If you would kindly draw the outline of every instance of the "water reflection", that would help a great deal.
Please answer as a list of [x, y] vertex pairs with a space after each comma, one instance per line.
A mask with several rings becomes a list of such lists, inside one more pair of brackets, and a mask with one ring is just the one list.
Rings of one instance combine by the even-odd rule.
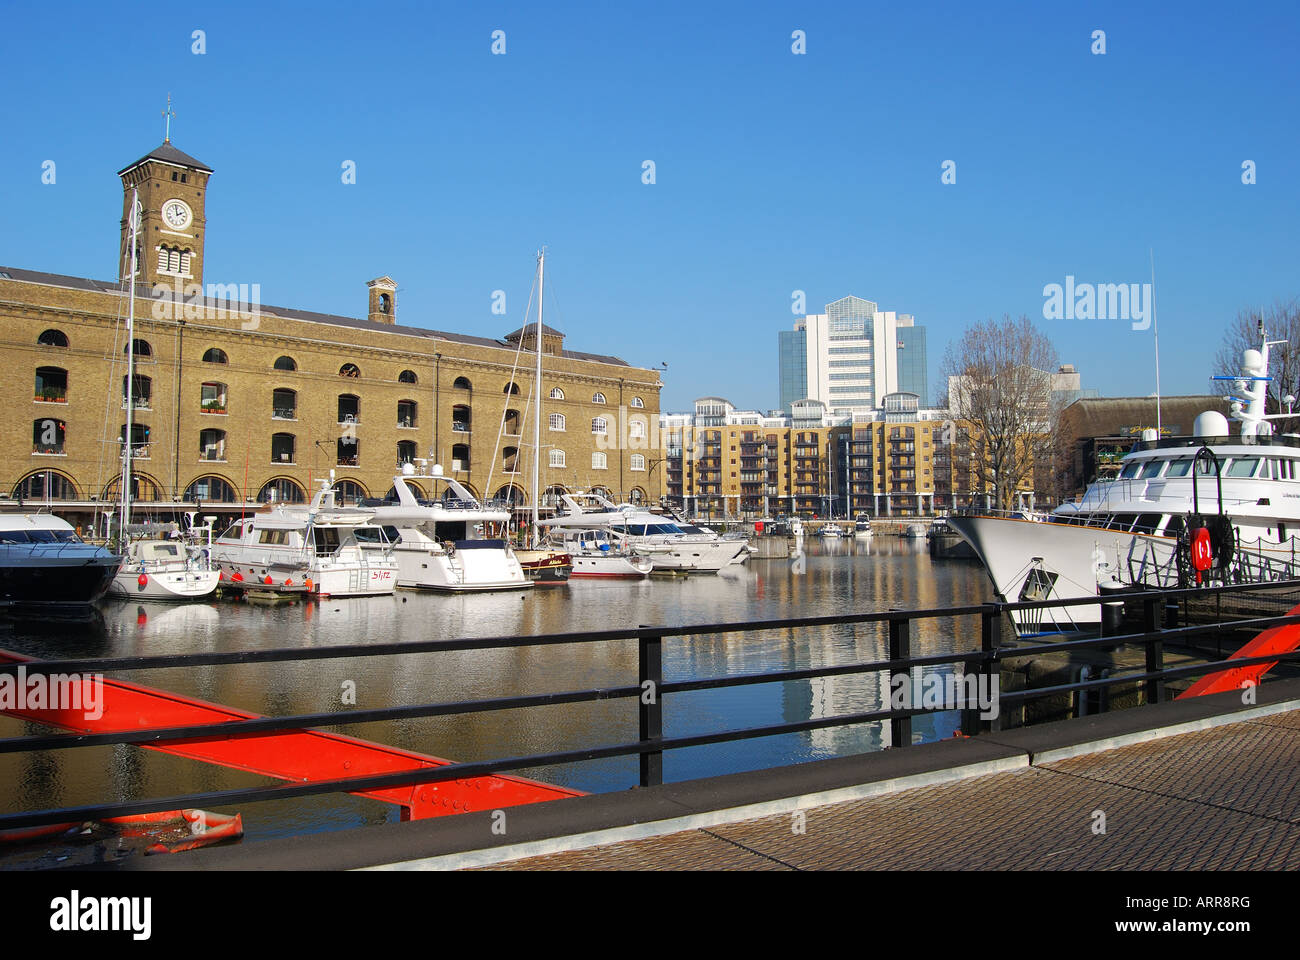
[[[871, 540], [804, 541], [801, 554], [786, 560], [751, 560], [717, 575], [624, 582], [584, 582], [520, 592], [456, 596], [414, 594], [276, 607], [228, 603], [176, 607], [112, 603], [95, 624], [36, 632], [19, 623], [1, 645], [37, 657], [120, 656], [532, 634], [632, 626], [756, 620], [955, 605], [987, 599], [987, 578], [973, 562], [931, 562], [923, 541], [877, 536]], [[355, 684], [357, 708], [479, 699], [635, 683], [637, 643], [617, 642], [138, 672], [123, 678], [262, 714], [342, 711], [345, 683]], [[338, 728], [341, 732], [435, 755], [470, 760], [559, 751], [636, 739], [636, 704], [627, 700]], [[0, 794], [6, 811], [265, 783], [265, 779], [134, 748], [83, 748], [40, 756], [0, 755]], [[888, 683], [877, 673], [670, 695], [665, 701], [666, 736], [675, 736], [870, 711], [888, 703]], [[671, 680], [884, 659], [886, 634], [879, 626], [845, 626], [744, 632], [665, 641], [665, 676]], [[686, 779], [878, 749], [889, 741], [878, 723], [669, 752], [664, 761], [667, 780]], [[389, 807], [356, 798], [330, 797], [292, 805], [259, 805], [245, 813], [251, 835], [262, 836], [393, 817]], [[623, 789], [636, 783], [636, 759], [629, 758], [529, 770], [527, 775], [592, 791]], [[942, 618], [913, 624], [913, 651], [919, 654], [971, 648], [977, 643], [978, 623]], [[948, 737], [958, 725], [955, 714], [914, 721], [917, 739]], [[0, 737], [21, 735], [29, 725], [0, 716]]]

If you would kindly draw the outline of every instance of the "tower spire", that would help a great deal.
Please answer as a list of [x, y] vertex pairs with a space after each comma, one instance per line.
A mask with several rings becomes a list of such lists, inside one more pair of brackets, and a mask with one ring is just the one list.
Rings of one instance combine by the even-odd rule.
[[166, 109], [162, 112], [165, 119], [165, 135], [164, 144], [170, 144], [170, 120], [176, 116], [172, 108], [172, 102], [170, 93], [168, 93]]

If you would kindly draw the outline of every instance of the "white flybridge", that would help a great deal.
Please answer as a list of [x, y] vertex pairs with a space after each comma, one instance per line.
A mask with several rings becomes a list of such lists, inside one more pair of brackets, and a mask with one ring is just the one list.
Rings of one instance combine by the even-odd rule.
[[[281, 504], [236, 521], [213, 543], [212, 555], [230, 586], [247, 591], [281, 594], [302, 594], [312, 597], [341, 597], [392, 594], [397, 580], [397, 562], [391, 555], [384, 531], [374, 522], [373, 510], [337, 506], [331, 480], [323, 480], [309, 507]], [[382, 545], [380, 549], [362, 549], [362, 543]]]
[[[366, 551], [390, 551], [398, 563], [398, 587], [463, 592], [522, 589], [532, 586], [506, 540], [510, 516], [509, 509], [485, 506], [453, 478], [445, 476], [440, 465], [434, 465], [429, 473], [417, 474], [414, 464], [407, 462], [393, 481], [399, 503], [372, 507], [374, 522], [383, 528], [386, 542], [362, 543]], [[422, 503], [411, 489], [407, 481], [422, 481], [430, 484], [433, 500]], [[441, 497], [437, 492], [439, 482], [447, 486]]]
[[541, 526], [573, 531], [592, 530], [611, 531], [634, 548], [636, 552], [649, 558], [655, 570], [679, 572], [716, 572], [740, 557], [747, 549], [747, 541], [723, 539], [715, 534], [685, 532], [674, 520], [629, 505], [617, 506], [599, 494], [593, 493], [563, 495], [567, 511], [554, 518], [539, 521]]
[[[135, 353], [134, 324], [135, 285], [138, 272], [138, 251], [137, 234], [140, 216], [137, 191], [133, 191], [131, 211], [131, 246], [127, 321], [125, 423], [122, 440], [122, 465], [119, 477], [120, 503], [116, 538], [124, 555], [123, 562], [110, 585], [109, 596], [126, 599], [171, 602], [205, 599], [214, 596], [221, 572], [212, 565], [209, 552], [175, 538], [148, 536], [132, 539], [130, 521], [133, 480], [134, 409], [136, 400], [134, 362]], [[206, 531], [210, 546], [212, 520], [208, 520]]]
[[[1130, 588], [1168, 588], [1212, 582], [1257, 582], [1297, 578], [1300, 567], [1300, 435], [1274, 436], [1270, 421], [1291, 414], [1265, 414], [1269, 348], [1282, 341], [1267, 341], [1260, 325], [1261, 350], [1244, 350], [1242, 375], [1214, 378], [1234, 382], [1236, 393], [1225, 398], [1240, 428], [1235, 438], [1225, 416], [1212, 410], [1196, 417], [1192, 436], [1160, 439], [1151, 429], [1124, 459], [1117, 480], [1094, 482], [1079, 500], [1063, 504], [1045, 518], [974, 515], [948, 517], [948, 524], [969, 542], [988, 571], [998, 596], [1009, 602], [1105, 596], [1108, 591]], [[1021, 634], [1066, 632], [1098, 625], [1102, 608], [1091, 604], [1018, 612], [1012, 616]]]

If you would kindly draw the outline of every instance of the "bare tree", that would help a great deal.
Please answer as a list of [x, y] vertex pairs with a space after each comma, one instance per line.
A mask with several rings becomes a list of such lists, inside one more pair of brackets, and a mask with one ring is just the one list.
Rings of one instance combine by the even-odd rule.
[[[1223, 341], [1215, 357], [1216, 368], [1214, 374], [1234, 376], [1241, 370], [1243, 350], [1260, 348], [1262, 339], [1260, 335], [1261, 324], [1270, 341], [1286, 341], [1270, 349], [1270, 374], [1273, 379], [1268, 385], [1265, 403], [1267, 414], [1286, 413], [1284, 398], [1289, 395], [1300, 398], [1300, 300], [1285, 302], [1278, 301], [1270, 308], [1241, 310], [1225, 332]], [[1300, 416], [1277, 422], [1278, 432], [1295, 432], [1300, 425]], [[1220, 394], [1231, 393], [1231, 385], [1222, 381], [1211, 381], [1212, 392]]]
[[992, 490], [998, 509], [1007, 510], [1014, 508], [1016, 493], [1045, 464], [1054, 463], [1059, 407], [1052, 393], [1052, 376], [1057, 367], [1057, 354], [1050, 340], [1025, 317], [1015, 320], [1006, 315], [1000, 323], [989, 319], [969, 327], [959, 341], [949, 344], [940, 372], [948, 384], [948, 409], [955, 420], [971, 424], [977, 453], [971, 466], [981, 489]]

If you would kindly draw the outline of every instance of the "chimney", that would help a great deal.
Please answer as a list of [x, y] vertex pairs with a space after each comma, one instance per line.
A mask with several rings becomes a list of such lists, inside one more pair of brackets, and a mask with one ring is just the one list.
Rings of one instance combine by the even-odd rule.
[[395, 324], [395, 299], [396, 283], [390, 278], [386, 276], [368, 282], [369, 298], [368, 320], [376, 323]]

